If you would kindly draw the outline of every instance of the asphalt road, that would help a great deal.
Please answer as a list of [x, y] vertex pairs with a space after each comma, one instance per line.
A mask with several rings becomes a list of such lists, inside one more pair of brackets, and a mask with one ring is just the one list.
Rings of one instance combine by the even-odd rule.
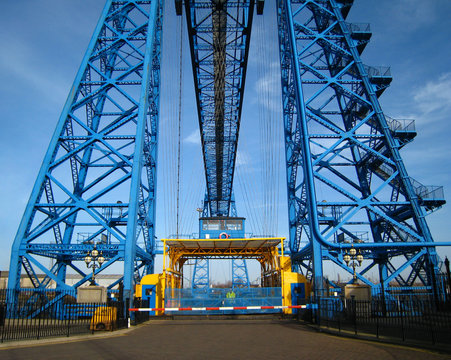
[[344, 359], [348, 360], [393, 359], [451, 359], [450, 355], [439, 354], [428, 351], [332, 336], [314, 330], [294, 322], [286, 321], [263, 320], [158, 320], [137, 327], [132, 330], [106, 334], [100, 337], [87, 336], [79, 338], [53, 339], [31, 344], [22, 344], [17, 347], [7, 343], [0, 347], [0, 360], [21, 359], [45, 360], [58, 359], [123, 359], [127, 360], [138, 359], [289, 359]]

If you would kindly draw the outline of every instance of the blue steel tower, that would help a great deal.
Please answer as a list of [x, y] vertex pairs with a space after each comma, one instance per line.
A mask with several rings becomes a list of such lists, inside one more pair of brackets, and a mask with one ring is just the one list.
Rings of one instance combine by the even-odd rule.
[[[47, 289], [53, 281], [59, 290], [72, 290], [92, 279], [83, 263], [84, 257], [95, 248], [105, 257], [105, 264], [95, 272], [99, 273], [116, 263], [122, 263], [123, 276], [109, 288], [123, 282], [124, 298], [132, 296], [133, 285], [144, 274], [154, 272], [155, 245], [154, 240], [156, 176], [160, 90], [160, 59], [163, 5], [163, 0], [139, 1], [119, 1], [107, 0], [54, 132], [12, 247], [9, 281], [9, 287], [18, 290], [23, 269], [38, 292]], [[81, 275], [82, 279], [72, 287], [66, 284], [66, 274], [69, 269]], [[37, 273], [44, 273], [44, 278], [38, 278]]]
[[391, 82], [390, 69], [363, 65], [360, 56], [371, 36], [368, 25], [352, 24], [345, 21], [353, 0], [277, 0], [286, 161], [289, 215], [290, 249], [294, 267], [308, 274], [313, 280], [317, 296], [323, 293], [323, 261], [329, 261], [352, 274], [354, 270], [348, 265], [350, 253], [358, 256], [361, 266], [356, 268], [355, 278], [377, 291], [385, 292], [392, 281], [402, 288], [418, 285], [434, 291], [434, 276], [438, 269], [438, 261], [432, 237], [424, 216], [444, 203], [442, 187], [425, 187], [409, 177], [400, 155], [400, 149], [415, 137], [413, 123], [408, 126], [385, 115], [381, 108], [378, 98]]
[[[388, 291], [391, 282], [397, 282], [398, 288], [418, 286], [436, 292], [434, 280], [439, 262], [425, 216], [444, 204], [443, 188], [422, 185], [409, 177], [399, 151], [416, 136], [414, 125], [389, 118], [382, 110], [378, 99], [392, 80], [388, 68], [371, 67], [362, 63], [360, 56], [371, 36], [368, 26], [344, 21], [354, 0], [277, 0], [277, 7], [289, 221], [289, 250], [294, 270], [303, 272], [313, 280], [316, 295], [323, 295], [323, 261], [329, 261], [378, 292]], [[124, 275], [109, 288], [123, 282], [125, 299], [133, 296], [133, 286], [143, 275], [154, 272], [155, 244], [155, 206], [160, 88], [160, 70], [163, 0], [107, 1], [53, 135], [12, 247], [9, 287], [18, 290], [23, 269], [39, 294], [55, 284], [58, 290], [72, 290], [92, 279], [82, 262], [95, 247], [106, 260], [96, 274], [120, 262]], [[264, 0], [174, 0], [178, 16], [185, 9], [207, 188], [203, 212], [210, 217], [236, 216], [232, 191], [254, 9], [261, 15]], [[81, 274], [82, 279], [72, 287], [66, 284], [67, 270]], [[349, 267], [349, 255], [355, 256], [361, 266]]]

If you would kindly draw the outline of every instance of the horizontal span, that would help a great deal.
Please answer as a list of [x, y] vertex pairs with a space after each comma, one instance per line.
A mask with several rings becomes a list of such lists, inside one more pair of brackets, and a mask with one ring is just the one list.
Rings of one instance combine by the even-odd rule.
[[297, 309], [306, 308], [308, 305], [292, 305], [288, 306], [250, 306], [228, 307], [196, 307], [174, 308], [130, 308], [129, 311], [132, 312], [144, 312], [157, 311], [161, 312], [166, 311], [216, 311], [221, 310], [219, 311], [236, 310], [251, 310], [274, 309], [287, 309], [285, 308], [293, 309]]

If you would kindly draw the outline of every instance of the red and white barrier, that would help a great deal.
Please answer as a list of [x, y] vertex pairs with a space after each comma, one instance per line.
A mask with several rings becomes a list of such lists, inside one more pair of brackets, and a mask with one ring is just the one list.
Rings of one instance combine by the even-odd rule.
[[289, 306], [247, 306], [225, 307], [189, 307], [181, 308], [183, 307], [175, 308], [130, 308], [129, 311], [132, 312], [148, 312], [152, 311], [165, 312], [170, 311], [174, 312], [179, 311], [219, 311], [242, 310], [256, 310], [279, 309], [302, 309], [308, 307], [305, 305], [291, 305]]

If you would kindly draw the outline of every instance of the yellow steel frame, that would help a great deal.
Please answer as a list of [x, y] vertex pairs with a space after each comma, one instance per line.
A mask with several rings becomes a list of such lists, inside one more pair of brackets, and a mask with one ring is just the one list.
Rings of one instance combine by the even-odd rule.
[[[172, 289], [174, 297], [175, 288], [181, 288], [182, 268], [184, 263], [191, 258], [208, 258], [225, 259], [236, 258], [255, 259], [260, 262], [262, 273], [262, 287], [281, 287], [282, 293], [282, 305], [288, 306], [292, 303], [291, 284], [305, 283], [305, 290], [308, 298], [310, 291], [310, 284], [303, 275], [291, 272], [291, 263], [290, 258], [284, 256], [284, 237], [275, 238], [229, 239], [163, 239], [163, 273], [156, 276], [150, 274], [147, 283], [158, 284], [158, 290], [157, 303], [159, 308], [163, 308], [165, 301], [164, 296], [166, 287]], [[284, 313], [292, 313], [292, 309], [284, 309]], [[162, 311], [156, 314], [161, 315]]]
[[[278, 237], [274, 238], [256, 238], [234, 239], [162, 239], [164, 245], [163, 270], [164, 274], [174, 274], [180, 276], [184, 264], [188, 259], [195, 258], [205, 258], [228, 259], [232, 258], [255, 259], [260, 262], [262, 271], [262, 279], [266, 279], [269, 283], [265, 284], [267, 286], [281, 286], [280, 281], [283, 285], [283, 273], [281, 269], [279, 257], [284, 255], [283, 248], [284, 237]], [[185, 243], [189, 246], [169, 246], [168, 242], [181, 244]], [[266, 247], [264, 241], [268, 241], [275, 245]], [[203, 246], [214, 243], [213, 247]], [[278, 247], [281, 243], [281, 254]], [[252, 246], [253, 243], [260, 246]]]

